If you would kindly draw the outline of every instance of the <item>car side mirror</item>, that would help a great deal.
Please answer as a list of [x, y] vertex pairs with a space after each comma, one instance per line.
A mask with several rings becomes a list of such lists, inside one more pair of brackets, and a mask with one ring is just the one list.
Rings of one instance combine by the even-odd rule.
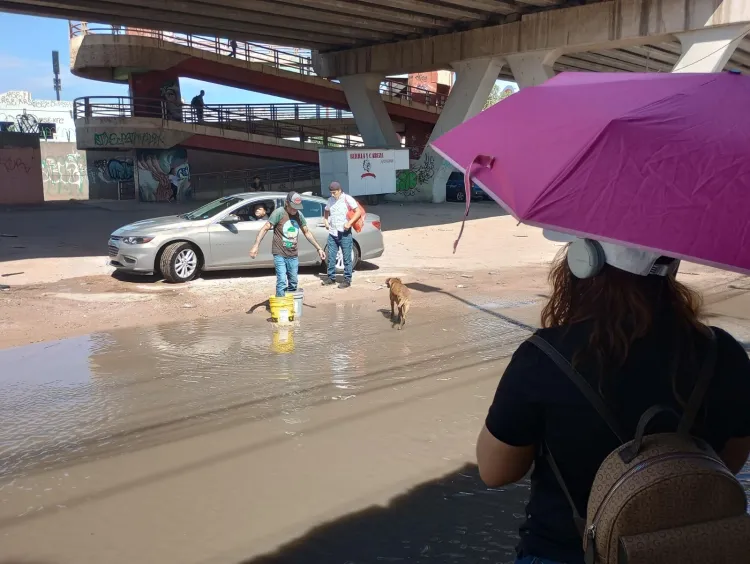
[[235, 224], [240, 222], [240, 218], [237, 215], [233, 214], [229, 214], [220, 222], [223, 224]]

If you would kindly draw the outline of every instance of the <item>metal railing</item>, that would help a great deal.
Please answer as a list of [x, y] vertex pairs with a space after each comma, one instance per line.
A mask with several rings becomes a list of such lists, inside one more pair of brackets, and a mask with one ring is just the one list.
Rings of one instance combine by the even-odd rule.
[[[117, 35], [133, 35], [147, 37], [207, 51], [221, 55], [247, 61], [270, 65], [280, 69], [304, 75], [315, 75], [312, 65], [310, 50], [279, 47], [248, 42], [234, 41], [215, 37], [176, 33], [150, 29], [98, 24], [91, 25], [86, 22], [77, 22], [69, 21], [70, 38], [92, 34]], [[447, 100], [447, 95], [438, 93], [422, 88], [407, 85], [397, 80], [387, 79], [381, 83], [380, 94], [396, 99], [402, 99], [442, 108]]]
[[291, 166], [273, 167], [259, 169], [248, 169], [206, 173], [190, 174], [190, 180], [195, 200], [209, 200], [244, 192], [254, 191], [253, 183], [254, 177], [259, 177], [263, 183], [265, 191], [279, 191], [284, 192], [294, 190], [299, 192], [310, 191], [320, 193], [320, 174], [318, 165], [295, 165]]
[[299, 142], [303, 148], [305, 143], [313, 143], [329, 147], [341, 147], [360, 146], [364, 144], [357, 138], [353, 138], [349, 135], [342, 135], [323, 127], [308, 126], [301, 123], [282, 119], [270, 119], [264, 116], [277, 115], [291, 115], [290, 119], [294, 119], [295, 112], [293, 108], [285, 108], [286, 113], [279, 110], [270, 110], [268, 105], [257, 105], [249, 104], [239, 105], [225, 104], [196, 107], [178, 102], [169, 102], [160, 99], [104, 96], [76, 98], [73, 104], [73, 119], [86, 118], [116, 118], [139, 117], [157, 118], [169, 121], [197, 124], [229, 130], [279, 138]]

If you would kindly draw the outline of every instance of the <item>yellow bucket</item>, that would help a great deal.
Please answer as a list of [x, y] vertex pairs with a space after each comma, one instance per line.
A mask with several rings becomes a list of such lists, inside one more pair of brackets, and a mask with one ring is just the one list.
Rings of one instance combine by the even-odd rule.
[[278, 322], [283, 315], [281, 313], [283, 309], [287, 311], [288, 320], [293, 320], [294, 316], [294, 299], [293, 295], [288, 295], [284, 297], [271, 296], [269, 299], [269, 304], [271, 312], [271, 316], [273, 320]]

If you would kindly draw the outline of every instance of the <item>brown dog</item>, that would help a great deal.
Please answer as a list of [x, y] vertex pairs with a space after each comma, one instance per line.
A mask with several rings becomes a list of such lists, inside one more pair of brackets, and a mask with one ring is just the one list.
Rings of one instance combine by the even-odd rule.
[[[402, 329], [406, 321], [406, 315], [410, 306], [410, 292], [409, 288], [405, 286], [399, 278], [387, 278], [386, 284], [390, 290], [391, 319], [394, 327], [399, 323], [399, 330]], [[394, 305], [398, 310], [398, 321], [393, 321], [395, 312]]]

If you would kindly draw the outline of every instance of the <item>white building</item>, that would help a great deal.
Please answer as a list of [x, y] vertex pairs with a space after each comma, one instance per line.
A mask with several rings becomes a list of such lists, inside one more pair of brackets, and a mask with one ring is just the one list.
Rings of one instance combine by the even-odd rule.
[[73, 118], [73, 103], [69, 101], [43, 100], [32, 99], [31, 93], [26, 91], [11, 91], [4, 93], [0, 93], [0, 131], [10, 131], [30, 133], [38, 133], [42, 140], [62, 142], [76, 142], [75, 126]]

